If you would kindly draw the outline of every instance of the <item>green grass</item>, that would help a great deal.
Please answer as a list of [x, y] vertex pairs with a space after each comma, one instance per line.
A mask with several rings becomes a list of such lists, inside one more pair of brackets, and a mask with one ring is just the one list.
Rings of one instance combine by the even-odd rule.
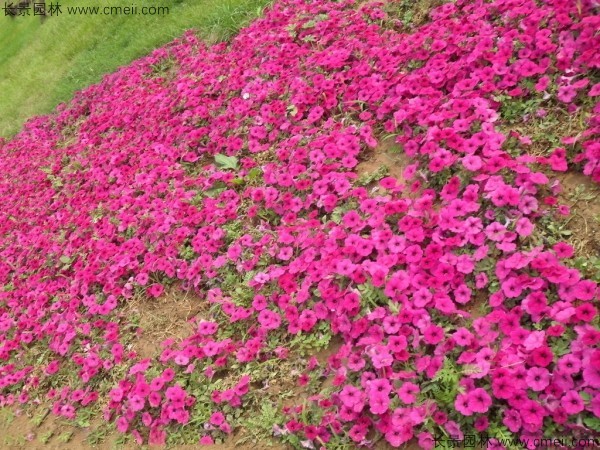
[[[58, 104], [71, 98], [74, 92], [100, 80], [103, 75], [131, 62], [179, 36], [187, 29], [196, 29], [203, 38], [213, 42], [229, 38], [238, 30], [261, 13], [268, 0], [162, 0], [158, 2], [148, 2], [144, 0], [110, 0], [98, 3], [87, 0], [64, 0], [60, 2], [62, 14], [47, 17], [45, 21], [36, 16], [9, 18], [0, 10], [0, 136], [9, 137], [19, 131], [23, 123], [32, 116], [48, 113]], [[170, 10], [168, 15], [68, 15], [66, 6], [90, 6], [95, 5], [106, 6], [147, 6], [167, 6]]]

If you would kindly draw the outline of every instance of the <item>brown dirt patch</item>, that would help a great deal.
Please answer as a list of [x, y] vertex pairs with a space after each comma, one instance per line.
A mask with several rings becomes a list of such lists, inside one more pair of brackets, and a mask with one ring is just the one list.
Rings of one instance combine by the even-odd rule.
[[71, 450], [96, 448], [101, 450], [118, 449], [129, 450], [137, 447], [130, 445], [118, 446], [117, 442], [119, 435], [109, 436], [100, 444], [93, 446], [87, 441], [91, 433], [97, 426], [85, 428], [74, 427], [63, 420], [49, 413], [39, 426], [34, 423], [32, 415], [18, 410], [11, 410], [5, 408], [0, 411], [0, 449], [13, 450]]
[[136, 352], [140, 358], [153, 358], [158, 356], [161, 351], [160, 343], [166, 339], [174, 339], [179, 342], [191, 335], [195, 327], [191, 320], [195, 318], [208, 307], [206, 300], [201, 299], [191, 291], [183, 291], [176, 286], [166, 289], [164, 294], [156, 299], [145, 297], [135, 298], [128, 301], [125, 307], [125, 315], [139, 318], [139, 327], [137, 331], [137, 338], [132, 344], [132, 350]]
[[403, 171], [410, 163], [409, 159], [401, 150], [398, 144], [392, 139], [387, 139], [381, 141], [377, 147], [373, 149], [368, 149], [360, 155], [365, 159], [359, 163], [357, 167], [357, 174], [359, 177], [377, 172], [383, 166], [388, 167], [388, 175], [397, 179], [401, 184], [405, 183], [403, 176]]
[[[135, 450], [143, 448], [164, 448], [170, 450], [191, 450], [202, 448], [209, 450], [255, 450], [258, 446], [246, 444], [242, 445], [235, 443], [240, 437], [236, 435], [232, 436], [223, 444], [209, 446], [191, 445], [180, 445], [164, 447], [150, 446], [140, 446], [130, 440], [125, 443], [119, 442], [123, 435], [115, 431], [109, 431], [100, 443], [90, 444], [90, 436], [102, 424], [101, 420], [95, 420], [90, 427], [84, 428], [74, 426], [55, 416], [48, 414], [39, 426], [34, 423], [32, 416], [24, 412], [14, 411], [5, 408], [0, 410], [0, 450]], [[267, 448], [275, 450], [282, 450], [289, 447], [275, 444]]]
[[571, 209], [571, 215], [567, 218], [566, 223], [568, 229], [572, 231], [572, 235], [567, 238], [569, 242], [576, 250], [576, 256], [597, 256], [600, 252], [600, 187], [588, 177], [582, 174], [570, 172], [559, 177], [563, 190], [560, 195], [560, 199], [563, 204], [567, 204]]

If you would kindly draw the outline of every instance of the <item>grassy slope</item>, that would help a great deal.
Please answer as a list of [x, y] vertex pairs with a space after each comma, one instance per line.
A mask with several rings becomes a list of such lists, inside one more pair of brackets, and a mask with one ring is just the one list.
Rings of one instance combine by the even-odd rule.
[[129, 0], [111, 0], [99, 4], [103, 6], [125, 6], [138, 5], [169, 6], [170, 13], [163, 16], [123, 15], [117, 16], [67, 15], [66, 6], [88, 6], [94, 4], [77, 0], [65, 0], [61, 2], [62, 15], [49, 17], [42, 23], [39, 17], [20, 17], [13, 19], [0, 15], [0, 136], [8, 137], [19, 131], [24, 121], [31, 116], [47, 113], [60, 102], [68, 100], [75, 91], [100, 80], [102, 75], [124, 65], [181, 35], [186, 29], [195, 28], [206, 38], [216, 40], [227, 38], [234, 33], [250, 19], [260, 13], [267, 0], [163, 0], [159, 3], [133, 2]]

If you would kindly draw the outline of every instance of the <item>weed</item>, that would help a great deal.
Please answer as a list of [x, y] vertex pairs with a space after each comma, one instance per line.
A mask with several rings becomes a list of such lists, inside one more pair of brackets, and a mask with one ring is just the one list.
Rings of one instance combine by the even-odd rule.
[[14, 421], [16, 416], [15, 415], [9, 408], [1, 408], [0, 411], [0, 422], [6, 424], [4, 425], [9, 425]]
[[61, 443], [68, 443], [72, 437], [74, 433], [71, 431], [66, 431], [62, 433], [57, 437], [57, 441]]
[[250, 441], [254, 443], [260, 443], [271, 447], [273, 444], [270, 440], [273, 436], [273, 425], [284, 422], [284, 417], [279, 408], [276, 407], [274, 403], [266, 399], [262, 404], [260, 409], [255, 416], [253, 415], [241, 423], [247, 431], [247, 435], [236, 441], [236, 445], [240, 445]]
[[51, 438], [54, 434], [54, 430], [50, 430], [46, 432], [39, 435], [38, 438], [39, 442], [43, 444], [47, 444]]
[[356, 183], [360, 186], [368, 186], [375, 182], [380, 180], [388, 175], [389, 171], [389, 167], [383, 165], [374, 171], [362, 174], [358, 179]]
[[50, 410], [48, 409], [44, 409], [40, 411], [39, 411], [31, 420], [33, 424], [37, 427], [41, 426], [41, 425], [50, 412]]
[[97, 427], [91, 431], [87, 438], [88, 443], [93, 446], [97, 445], [103, 442], [110, 433], [114, 430], [114, 426], [110, 423], [104, 422]]

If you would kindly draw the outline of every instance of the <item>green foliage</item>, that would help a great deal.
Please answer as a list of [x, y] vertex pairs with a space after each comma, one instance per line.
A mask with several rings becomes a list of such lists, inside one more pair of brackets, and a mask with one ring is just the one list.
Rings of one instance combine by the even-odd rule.
[[0, 423], [4, 424], [9, 425], [14, 421], [15, 417], [14, 413], [9, 408], [5, 407], [1, 408], [0, 409]]
[[270, 2], [263, 0], [209, 0], [204, 7], [206, 17], [203, 21], [203, 25], [200, 29], [205, 32], [203, 34], [208, 40], [215, 41], [221, 41], [229, 39], [239, 30], [247, 25], [253, 18], [261, 16], [265, 7]]
[[196, 256], [196, 254], [192, 246], [188, 243], [186, 243], [181, 248], [179, 253], [181, 258], [188, 261], [192, 261]]
[[379, 288], [374, 286], [369, 282], [357, 286], [361, 296], [363, 308], [367, 308], [369, 310], [373, 309], [379, 306], [389, 306], [390, 302], [388, 297], [384, 294], [383, 290]]
[[588, 278], [600, 283], [600, 257], [596, 256], [591, 256], [587, 257], [578, 257], [571, 261], [572, 266], [579, 270], [585, 278]]
[[544, 100], [538, 96], [524, 99], [516, 99], [508, 95], [501, 94], [503, 95], [497, 95], [492, 98], [496, 101], [500, 103], [500, 115], [504, 121], [509, 122], [507, 123], [519, 122], [523, 120], [523, 116], [527, 114], [534, 114], [541, 106]]
[[389, 167], [382, 165], [376, 170], [372, 172], [368, 172], [361, 175], [356, 181], [357, 185], [362, 186], [368, 186], [375, 182], [380, 180], [388, 175], [389, 171]]
[[160, 77], [164, 76], [176, 66], [176, 60], [172, 57], [166, 57], [161, 59], [157, 64], [151, 65], [151, 77]]
[[37, 413], [32, 419], [32, 423], [37, 427], [41, 426], [41, 425], [50, 412], [50, 409], [43, 409]]
[[258, 217], [274, 226], [278, 226], [281, 221], [281, 216], [278, 214], [273, 210], [269, 208], [261, 208], [258, 213]]
[[310, 333], [300, 333], [294, 337], [289, 345], [289, 347], [302, 356], [313, 354], [318, 351], [327, 348], [332, 338], [332, 335], [329, 323], [320, 321]]
[[553, 353], [558, 357], [565, 355], [570, 352], [570, 345], [572, 341], [572, 337], [567, 335], [552, 341], [551, 344], [551, 348], [553, 349]]
[[261, 168], [259, 167], [255, 167], [251, 169], [250, 169], [247, 174], [246, 176], [246, 180], [249, 184], [254, 185], [259, 185], [263, 180], [263, 172]]
[[106, 422], [103, 422], [97, 427], [90, 431], [89, 435], [88, 435], [86, 440], [90, 445], [95, 446], [103, 442], [106, 438], [114, 429], [114, 425]]
[[532, 246], [537, 246], [542, 244], [549, 245], [553, 245], [559, 241], [563, 241], [573, 234], [568, 226], [568, 222], [564, 221], [560, 221], [549, 215], [545, 215], [539, 219], [533, 233], [529, 239], [531, 240]]
[[267, 399], [262, 402], [260, 409], [253, 415], [242, 421], [242, 425], [249, 432], [244, 436], [236, 441], [236, 445], [241, 445], [245, 443], [251, 442], [255, 444], [257, 443], [271, 447], [273, 443], [270, 439], [273, 435], [273, 426], [284, 422], [284, 417], [279, 408], [271, 401]]
[[583, 421], [586, 427], [596, 432], [600, 432], [600, 418], [596, 417], [588, 417], [583, 420]]
[[45, 445], [46, 444], [48, 443], [51, 438], [54, 434], [54, 430], [50, 430], [46, 432], [39, 435], [38, 438], [39, 442]]
[[440, 369], [432, 380], [427, 380], [422, 384], [423, 388], [421, 389], [420, 396], [426, 398], [433, 398], [438, 404], [448, 406], [453, 405], [455, 399], [459, 392], [459, 382], [461, 377], [461, 373], [455, 364], [447, 357], [446, 357], [442, 368]]
[[443, 1], [422, 0], [418, 1], [408, 0], [398, 0], [400, 1], [386, 2], [384, 6], [385, 11], [388, 13], [390, 18], [395, 20], [389, 20], [389, 19], [382, 21], [382, 26], [389, 27], [395, 23], [395, 21], [399, 21], [402, 29], [411, 29], [424, 23], [428, 16], [429, 11], [432, 7], [443, 3]]
[[[342, 220], [343, 215], [349, 211], [356, 209], [358, 206], [357, 200], [352, 198], [345, 201], [342, 205], [335, 207], [330, 216], [330, 220], [338, 224], [340, 224]], [[325, 215], [323, 218], [323, 223], [326, 223], [329, 219]]]
[[71, 431], [66, 431], [62, 433], [57, 437], [57, 441], [61, 443], [68, 443], [72, 437], [74, 433]]
[[221, 169], [225, 169], [238, 170], [238, 158], [233, 156], [228, 156], [221, 154], [216, 154], [215, 159], [216, 165]]
[[504, 425], [495, 422], [491, 422], [488, 430], [486, 434], [489, 436], [497, 439], [504, 444], [504, 447], [508, 450], [516, 450], [524, 448], [516, 443], [518, 440], [515, 435], [510, 432]]
[[217, 197], [220, 194], [226, 190], [227, 190], [227, 188], [226, 184], [221, 181], [217, 181], [217, 182], [213, 184], [211, 188], [206, 190], [199, 194], [201, 196], [207, 196], [213, 198]]

